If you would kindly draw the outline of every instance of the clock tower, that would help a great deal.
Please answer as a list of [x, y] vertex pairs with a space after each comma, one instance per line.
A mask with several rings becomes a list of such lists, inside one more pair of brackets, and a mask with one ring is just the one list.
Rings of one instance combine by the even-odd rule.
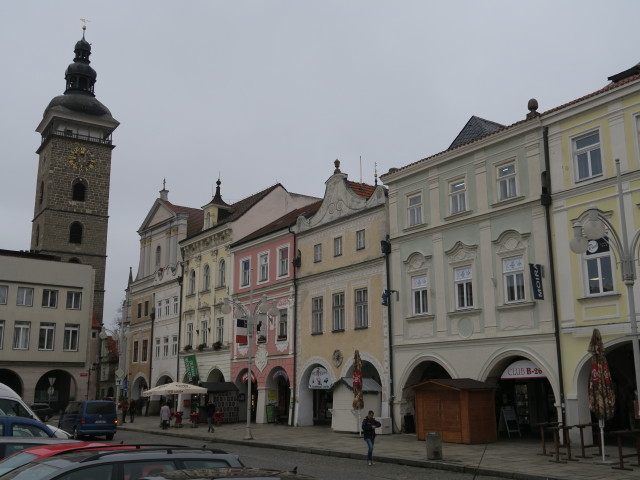
[[55, 255], [65, 261], [92, 265], [95, 271], [95, 282], [93, 296], [93, 320], [102, 323], [103, 318], [105, 270], [106, 262], [109, 195], [112, 145], [112, 133], [119, 124], [104, 105], [95, 98], [94, 90], [97, 74], [90, 64], [91, 46], [85, 39], [83, 26], [83, 37], [75, 45], [75, 57], [65, 72], [66, 87], [64, 94], [53, 98], [44, 111], [43, 118], [36, 130], [41, 136], [41, 145], [36, 152], [39, 156], [34, 213], [31, 240], [31, 249], [43, 253]]

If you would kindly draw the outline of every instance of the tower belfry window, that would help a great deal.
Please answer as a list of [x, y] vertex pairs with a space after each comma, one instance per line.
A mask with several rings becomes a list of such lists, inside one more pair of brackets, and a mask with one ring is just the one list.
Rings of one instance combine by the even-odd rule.
[[78, 179], [74, 183], [72, 189], [72, 200], [77, 201], [85, 201], [86, 195], [86, 186], [83, 181]]
[[75, 222], [70, 225], [69, 234], [69, 243], [82, 244], [83, 229], [82, 224], [78, 222]]

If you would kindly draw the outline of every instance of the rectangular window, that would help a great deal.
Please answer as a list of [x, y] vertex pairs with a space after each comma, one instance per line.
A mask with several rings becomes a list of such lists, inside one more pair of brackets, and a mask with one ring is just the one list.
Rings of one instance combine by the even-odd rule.
[[287, 321], [287, 309], [281, 309], [278, 320], [277, 332], [277, 336], [278, 340], [283, 340], [287, 338], [287, 332], [288, 328]]
[[360, 230], [356, 232], [356, 250], [361, 250], [365, 248], [365, 230]]
[[57, 308], [58, 296], [58, 291], [54, 290], [44, 289], [43, 292], [42, 303], [42, 307], [47, 308]]
[[355, 290], [355, 318], [356, 328], [368, 328], [368, 291], [365, 287], [365, 289], [359, 289]]
[[201, 323], [200, 327], [201, 331], [201, 343], [206, 345], [208, 342], [208, 330], [207, 323], [209, 323], [205, 320], [202, 320]]
[[312, 299], [312, 333], [322, 333], [323, 329], [323, 297], [317, 297]]
[[412, 290], [412, 299], [413, 315], [423, 315], [428, 313], [428, 292], [427, 275], [418, 275], [411, 278]]
[[0, 350], [3, 349], [4, 339], [5, 324], [5, 320], [0, 320]]
[[137, 363], [139, 360], [139, 343], [138, 341], [134, 341], [133, 344], [133, 363]]
[[516, 171], [515, 164], [511, 162], [511, 164], [499, 166], [497, 169], [498, 195], [498, 200], [500, 201], [516, 197], [517, 196], [516, 179]]
[[283, 276], [287, 276], [289, 273], [289, 247], [283, 247], [278, 250], [278, 276], [282, 277]]
[[164, 302], [164, 312], [167, 317], [170, 315], [170, 301], [169, 299], [165, 299]]
[[259, 255], [259, 261], [260, 281], [263, 282], [268, 281], [269, 277], [269, 255], [266, 253]]
[[322, 244], [317, 244], [315, 245], [314, 246], [314, 261], [315, 263], [323, 261], [322, 260]]
[[177, 335], [173, 335], [172, 338], [172, 356], [176, 356], [178, 353], [178, 337]]
[[34, 289], [27, 287], [18, 287], [17, 298], [17, 306], [33, 306], [33, 297]]
[[146, 362], [147, 361], [148, 349], [148, 339], [144, 339], [142, 342], [142, 346], [141, 359], [142, 362]]
[[459, 180], [455, 181], [450, 184], [450, 214], [453, 215], [462, 212], [466, 211], [466, 184], [463, 178]]
[[250, 259], [246, 259], [241, 261], [241, 286], [248, 286], [250, 283]]
[[503, 259], [503, 272], [505, 295], [505, 303], [523, 302], [525, 299], [524, 264], [523, 257], [514, 257], [512, 258]]
[[344, 293], [337, 293], [332, 295], [332, 331], [343, 331], [345, 327]]
[[418, 194], [407, 197], [407, 201], [408, 225], [409, 227], [421, 224], [422, 222], [422, 198], [421, 194]]
[[66, 309], [72, 309], [76, 310], [81, 308], [82, 292], [67, 291]]
[[585, 255], [586, 259], [586, 270], [588, 285], [588, 295], [598, 295], [613, 292], [614, 288], [610, 247], [607, 238], [602, 238], [598, 240], [592, 240], [589, 242], [588, 249]]
[[576, 164], [577, 180], [582, 180], [601, 175], [602, 173], [602, 165], [599, 132], [594, 132], [580, 138], [574, 140], [574, 156]]
[[144, 304], [144, 315], [146, 318], [149, 314], [149, 301], [145, 301]]
[[14, 327], [14, 334], [13, 349], [21, 349], [25, 350], [29, 348], [29, 344], [30, 322], [26, 321], [16, 321]]
[[5, 305], [7, 304], [8, 294], [8, 286], [2, 285], [0, 285], [0, 304], [4, 304]]
[[155, 347], [154, 352], [155, 358], [159, 358], [160, 357], [160, 353], [161, 341], [159, 337], [156, 337], [155, 340]]
[[45, 322], [41, 322], [40, 327], [38, 345], [38, 350], [54, 350], [54, 345], [55, 323]]
[[334, 256], [341, 256], [343, 253], [343, 248], [342, 237], [337, 237], [335, 238], [334, 239]]
[[193, 346], [193, 339], [194, 341], [193, 333], [194, 335], [193, 323], [188, 323], [187, 325], [186, 338], [187, 345], [189, 345]]
[[473, 308], [472, 278], [472, 268], [468, 266], [466, 267], [457, 268], [454, 270], [455, 284], [456, 306], [457, 309]]
[[78, 351], [79, 339], [79, 324], [65, 324], [63, 344], [63, 351]]
[[142, 316], [142, 305], [143, 304], [139, 303], [137, 305], [137, 318], [141, 318]]
[[157, 310], [156, 308], [157, 313], [157, 317], [158, 319], [162, 318], [162, 301], [158, 301], [157, 306]]
[[221, 317], [216, 319], [216, 341], [222, 343], [224, 339], [224, 318]]
[[167, 336], [163, 337], [163, 342], [162, 346], [163, 352], [163, 357], [168, 357], [169, 355], [169, 338], [170, 337]]
[[179, 305], [178, 298], [176, 295], [173, 300], [173, 313], [174, 315], [178, 315], [179, 311]]

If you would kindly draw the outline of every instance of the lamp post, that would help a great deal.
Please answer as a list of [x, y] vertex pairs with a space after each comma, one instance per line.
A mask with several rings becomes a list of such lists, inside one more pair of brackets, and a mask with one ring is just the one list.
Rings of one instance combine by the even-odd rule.
[[253, 290], [251, 288], [249, 304], [248, 308], [240, 303], [234, 301], [228, 297], [224, 297], [224, 303], [222, 307], [222, 313], [227, 314], [231, 313], [234, 306], [242, 311], [247, 320], [247, 345], [248, 349], [247, 354], [247, 396], [246, 400], [247, 404], [246, 410], [247, 410], [246, 430], [244, 440], [253, 440], [251, 429], [251, 402], [252, 348], [252, 341], [255, 315], [260, 314], [266, 314], [273, 317], [277, 316], [279, 312], [275, 305], [275, 301], [271, 301], [271, 306], [268, 306], [268, 300], [266, 295], [263, 295], [258, 303], [254, 307], [253, 302]]
[[573, 224], [574, 237], [570, 242], [570, 248], [575, 253], [582, 254], [587, 251], [589, 240], [597, 240], [605, 236], [605, 227], [612, 238], [613, 242], [609, 242], [614, 248], [620, 259], [622, 280], [626, 286], [628, 303], [629, 317], [634, 363], [636, 387], [636, 392], [640, 386], [640, 347], [638, 343], [638, 333], [635, 302], [633, 287], [636, 277], [634, 255], [637, 250], [640, 237], [640, 230], [636, 231], [631, 241], [629, 243], [626, 221], [625, 205], [623, 198], [619, 159], [615, 159], [621, 232], [620, 236], [606, 217], [593, 205], [587, 211], [588, 218], [583, 226], [579, 221]]
[[88, 368], [87, 373], [87, 383], [86, 396], [86, 400], [89, 400], [90, 380], [91, 372], [96, 370], [98, 365], [99, 364], [95, 363]]

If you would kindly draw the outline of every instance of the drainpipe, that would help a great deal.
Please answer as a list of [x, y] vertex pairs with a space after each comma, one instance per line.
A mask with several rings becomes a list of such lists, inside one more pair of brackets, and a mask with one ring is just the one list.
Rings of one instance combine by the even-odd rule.
[[[389, 410], [390, 418], [392, 426], [392, 432], [393, 434], [394, 422], [394, 409], [393, 405], [395, 400], [393, 376], [393, 350], [392, 309], [391, 295], [389, 296], [387, 308], [388, 318], [388, 329], [389, 333], [388, 338], [389, 362], [389, 381], [390, 385]], [[388, 290], [391, 290], [390, 267], [390, 262], [391, 244], [389, 239], [389, 235], [387, 235], [385, 240], [381, 241], [381, 248], [382, 252], [385, 256], [386, 278], [386, 285]]]
[[561, 412], [561, 419], [562, 425], [566, 425], [565, 398], [562, 355], [561, 349], [560, 334], [561, 334], [558, 315], [555, 274], [553, 241], [551, 231], [551, 205], [552, 201], [551, 192], [551, 184], [549, 152], [548, 127], [543, 127], [543, 141], [545, 168], [542, 179], [542, 184], [541, 203], [545, 208], [545, 214], [547, 234], [547, 241], [549, 252], [549, 264], [553, 317], [555, 333], [556, 352], [557, 358], [559, 378], [559, 388]]
[[[149, 383], [148, 388], [154, 388], [151, 385], [153, 362], [154, 342], [153, 344], [154, 336], [154, 331], [155, 309], [155, 294], [153, 294], [153, 300], [151, 312], [150, 316], [151, 322], [151, 334], [150, 336], [151, 342], [149, 342], [148, 350], [147, 352], [149, 356]], [[150, 398], [146, 405], [145, 416], [148, 416], [149, 405], [150, 403]]]
[[297, 255], [297, 238], [296, 233], [291, 230], [291, 226], [289, 226], [288, 230], [293, 236], [293, 252], [295, 256], [292, 261], [293, 271], [294, 302], [293, 329], [293, 343], [294, 350], [293, 354], [292, 389], [293, 398], [291, 404], [291, 426], [295, 426], [296, 401], [298, 397], [298, 394], [296, 386], [297, 358], [298, 355], [296, 342], [297, 340], [297, 330], [298, 316], [297, 312], [298, 298], [297, 269], [300, 265], [298, 256]]
[[179, 328], [178, 333], [178, 347], [177, 356], [176, 363], [177, 361], [176, 370], [176, 382], [180, 382], [180, 350], [181, 340], [182, 312], [183, 304], [182, 306], [183, 284], [183, 275], [182, 264], [181, 269], [180, 276], [178, 277], [179, 291], [179, 307], [178, 324]]

